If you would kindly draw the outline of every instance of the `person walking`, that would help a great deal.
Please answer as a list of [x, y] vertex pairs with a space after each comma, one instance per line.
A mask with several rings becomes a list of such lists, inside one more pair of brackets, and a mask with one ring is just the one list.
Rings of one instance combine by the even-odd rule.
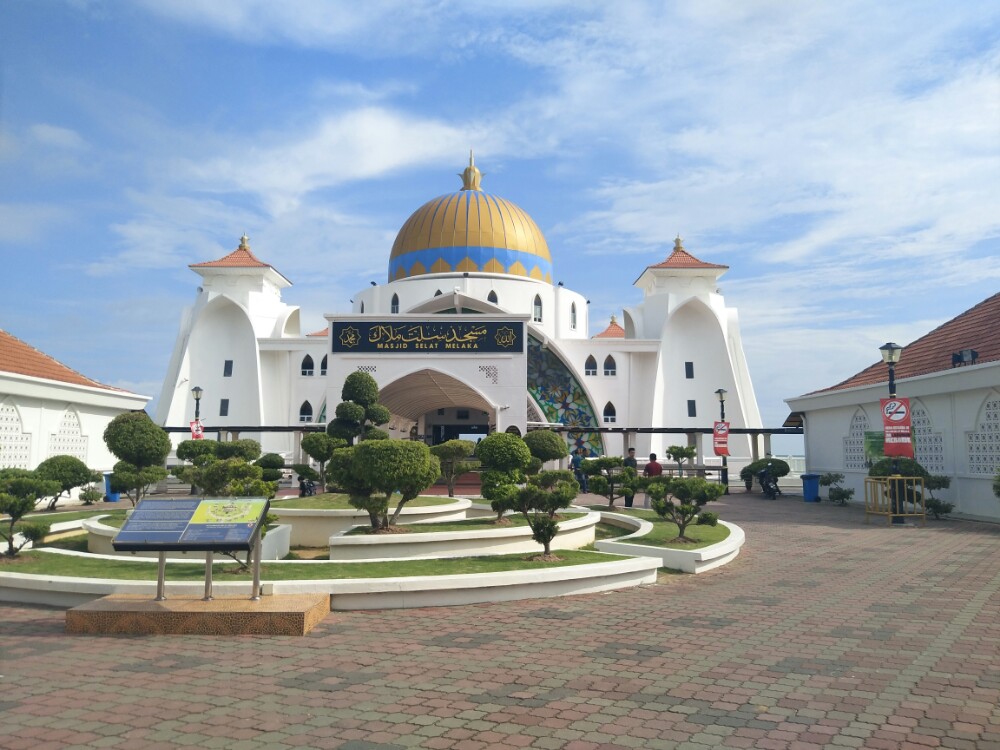
[[[627, 452], [627, 456], [623, 460], [623, 466], [633, 468], [638, 475], [637, 461], [635, 457], [635, 447], [630, 447]], [[624, 491], [624, 501], [625, 507], [633, 507], [634, 491], [631, 487], [627, 486]]]
[[588, 485], [588, 479], [586, 474], [583, 470], [584, 448], [580, 447], [574, 452], [571, 463], [575, 478], [580, 486], [582, 493], [586, 494], [589, 492]]
[[[654, 452], [649, 455], [649, 460], [643, 470], [643, 476], [649, 478], [661, 476], [663, 472], [662, 465], [657, 462], [657, 456]], [[644, 507], [650, 507], [650, 502], [648, 493], [647, 492]]]

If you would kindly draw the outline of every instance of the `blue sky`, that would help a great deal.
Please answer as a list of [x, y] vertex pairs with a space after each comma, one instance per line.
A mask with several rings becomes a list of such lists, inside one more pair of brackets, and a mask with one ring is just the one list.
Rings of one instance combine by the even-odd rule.
[[409, 213], [434, 196], [457, 189], [471, 147], [485, 176], [482, 187], [517, 203], [534, 217], [552, 248], [555, 278], [590, 298], [592, 331], [640, 295], [631, 285], [645, 267], [666, 257], [678, 232], [696, 257], [731, 266], [720, 287], [740, 313], [745, 347], [765, 425], [779, 425], [788, 412], [782, 399], [836, 383], [878, 359], [877, 346], [889, 339], [905, 344], [998, 291], [1000, 281], [1000, 7], [994, 2], [694, 0], [687, 2], [365, 2], [238, 0], [6, 0], [0, 3], [0, 249], [4, 270], [0, 326], [91, 378], [156, 397], [184, 307], [193, 301], [198, 280], [187, 264], [215, 259], [235, 248], [245, 230], [256, 254], [294, 282], [284, 299], [302, 307], [307, 329], [323, 328], [322, 313], [346, 311], [353, 292], [385, 277], [391, 243]]

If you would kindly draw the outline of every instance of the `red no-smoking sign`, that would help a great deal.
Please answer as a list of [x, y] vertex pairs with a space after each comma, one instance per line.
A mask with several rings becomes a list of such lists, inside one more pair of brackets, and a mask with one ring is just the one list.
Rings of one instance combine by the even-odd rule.
[[722, 421], [715, 421], [713, 427], [713, 446], [715, 455], [720, 456], [729, 456], [728, 445], [729, 423]]
[[880, 399], [884, 431], [884, 456], [914, 458], [911, 430], [911, 417], [909, 400], [905, 398]]

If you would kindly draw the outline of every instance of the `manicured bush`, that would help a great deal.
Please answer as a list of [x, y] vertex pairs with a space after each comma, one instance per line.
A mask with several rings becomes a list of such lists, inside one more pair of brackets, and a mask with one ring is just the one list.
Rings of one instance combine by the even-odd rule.
[[678, 476], [683, 476], [683, 462], [693, 460], [696, 455], [696, 448], [693, 446], [685, 446], [671, 445], [666, 450], [666, 455], [672, 460], [677, 463], [678, 469]]
[[475, 443], [467, 440], [455, 439], [431, 447], [430, 452], [438, 458], [441, 468], [441, 476], [447, 485], [449, 497], [454, 497], [455, 484], [458, 477], [472, 470], [476, 465], [464, 459], [470, 457], [476, 447]]
[[722, 484], [711, 483], [700, 477], [679, 478], [657, 477], [647, 483], [646, 491], [650, 498], [653, 510], [663, 518], [674, 522], [678, 527], [677, 541], [692, 542], [685, 535], [686, 528], [700, 515], [705, 504], [718, 499], [726, 491]]
[[38, 478], [57, 482], [60, 486], [60, 491], [53, 495], [48, 502], [47, 510], [54, 510], [59, 500], [64, 494], [68, 495], [74, 488], [82, 486], [95, 480], [94, 472], [88, 468], [84, 462], [74, 456], [68, 455], [55, 455], [44, 460], [35, 468], [35, 474]]
[[705, 511], [698, 516], [696, 524], [699, 525], [707, 525], [713, 527], [717, 526], [719, 519], [718, 514], [713, 512]]
[[113, 470], [112, 491], [124, 491], [134, 506], [141, 498], [150, 485], [166, 478], [167, 472], [163, 464], [171, 449], [171, 442], [166, 432], [154, 423], [144, 411], [121, 413], [109, 423], [104, 432], [104, 441], [108, 448], [119, 460]]
[[542, 429], [530, 431], [524, 436], [523, 441], [527, 446], [532, 456], [543, 462], [558, 460], [569, 455], [568, 445], [564, 438], [551, 430]]

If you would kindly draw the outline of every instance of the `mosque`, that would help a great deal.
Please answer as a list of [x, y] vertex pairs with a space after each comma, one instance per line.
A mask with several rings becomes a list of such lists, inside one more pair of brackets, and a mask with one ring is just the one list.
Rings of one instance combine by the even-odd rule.
[[[185, 426], [195, 418], [194, 386], [201, 389], [200, 414], [207, 438], [258, 438], [264, 449], [298, 461], [302, 427], [332, 420], [345, 377], [356, 369], [370, 373], [380, 386], [380, 400], [394, 415], [386, 428], [392, 436], [436, 443], [461, 436], [470, 439], [496, 430], [520, 433], [549, 424], [573, 426], [566, 439], [593, 455], [619, 455], [630, 445], [642, 456], [674, 444], [695, 443], [701, 456], [712, 455], [710, 435], [683, 434], [683, 429], [711, 427], [719, 412], [718, 389], [726, 390], [725, 414], [733, 428], [761, 428], [761, 420], [741, 341], [737, 311], [726, 305], [717, 283], [728, 267], [700, 260], [686, 250], [679, 236], [669, 256], [637, 271], [641, 302], [626, 307], [597, 333], [591, 334], [587, 297], [556, 282], [551, 250], [535, 221], [515, 203], [481, 189], [482, 175], [471, 156], [459, 190], [427, 201], [404, 222], [389, 253], [386, 281], [354, 294], [350, 311], [325, 314], [327, 329], [303, 334], [299, 308], [283, 301], [281, 293], [293, 283], [252, 251], [247, 237], [226, 257], [189, 266], [202, 279], [194, 302], [184, 313], [158, 405], [156, 421], [164, 426]], [[617, 427], [676, 428], [679, 434], [597, 431]], [[750, 456], [749, 438], [734, 435], [729, 449], [734, 457]]]

